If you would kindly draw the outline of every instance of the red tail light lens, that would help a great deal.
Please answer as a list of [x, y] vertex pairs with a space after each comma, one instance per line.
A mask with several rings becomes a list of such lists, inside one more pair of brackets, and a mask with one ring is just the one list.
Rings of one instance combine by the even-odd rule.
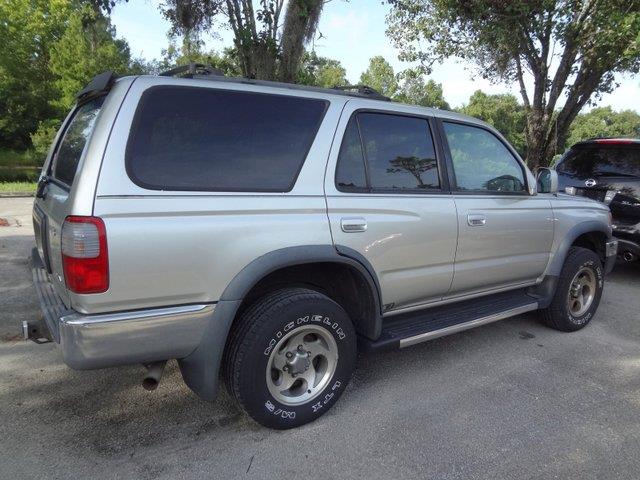
[[109, 274], [106, 230], [103, 220], [97, 217], [69, 216], [65, 220], [62, 229], [62, 256], [65, 281], [68, 289], [75, 293], [84, 294], [105, 292], [109, 286]]

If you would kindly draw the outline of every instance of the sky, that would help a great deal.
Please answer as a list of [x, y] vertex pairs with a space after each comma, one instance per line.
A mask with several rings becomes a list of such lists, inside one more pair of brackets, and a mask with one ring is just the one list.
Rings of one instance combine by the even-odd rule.
[[[398, 51], [385, 34], [385, 19], [389, 6], [378, 0], [333, 0], [327, 3], [322, 14], [318, 30], [323, 36], [312, 45], [318, 55], [339, 60], [347, 71], [347, 79], [352, 83], [358, 83], [360, 75], [367, 68], [370, 57], [382, 55], [398, 73], [412, 65], [398, 61]], [[167, 46], [169, 25], [159, 12], [159, 0], [128, 0], [127, 4], [118, 2], [111, 16], [118, 36], [127, 40], [134, 56], [150, 59], [161, 57], [161, 50]], [[442, 85], [445, 100], [453, 107], [459, 107], [466, 103], [473, 92], [478, 89], [490, 94], [511, 93], [520, 99], [517, 85], [493, 84], [475, 74], [472, 65], [455, 59], [450, 59], [442, 64], [436, 64], [430, 77]], [[604, 95], [596, 106], [611, 106], [614, 110], [631, 109], [640, 112], [640, 76], [617, 76], [620, 85], [613, 93]], [[220, 28], [212, 35], [205, 36], [206, 47], [219, 51], [232, 44], [232, 35], [228, 29]]]

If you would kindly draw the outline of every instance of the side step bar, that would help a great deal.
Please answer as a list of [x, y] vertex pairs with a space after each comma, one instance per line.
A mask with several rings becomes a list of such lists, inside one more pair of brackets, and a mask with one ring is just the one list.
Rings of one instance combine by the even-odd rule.
[[491, 295], [418, 311], [405, 313], [392, 317], [384, 322], [381, 336], [374, 341], [360, 337], [361, 347], [365, 350], [378, 350], [398, 348], [403, 348], [433, 339], [452, 334], [539, 309], [539, 299], [527, 294], [525, 289], [518, 290]]
[[437, 330], [416, 335], [412, 337], [401, 339], [399, 343], [400, 348], [406, 347], [444, 336], [454, 334], [462, 331], [480, 326], [538, 309], [538, 304], [535, 302], [530, 304], [515, 308], [491, 315], [474, 320]]

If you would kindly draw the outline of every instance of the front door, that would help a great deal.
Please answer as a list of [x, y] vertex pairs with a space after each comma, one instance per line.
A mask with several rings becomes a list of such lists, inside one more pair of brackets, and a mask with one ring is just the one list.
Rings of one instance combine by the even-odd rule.
[[359, 102], [352, 100], [347, 103], [338, 128], [325, 179], [325, 187], [329, 217], [334, 243], [358, 251], [372, 265], [379, 280], [385, 311], [426, 303], [441, 299], [451, 286], [457, 237], [457, 219], [455, 205], [442, 174], [441, 160], [436, 154], [432, 133], [434, 125], [428, 117], [376, 110], [370, 111], [358, 108]]
[[548, 262], [553, 238], [554, 223], [550, 202], [543, 196], [529, 195], [524, 166], [498, 137], [488, 129], [479, 126], [444, 120], [442, 128], [448, 147], [448, 166], [452, 170], [451, 181], [458, 214], [459, 236], [454, 275], [450, 296], [457, 296], [533, 283], [542, 275]]

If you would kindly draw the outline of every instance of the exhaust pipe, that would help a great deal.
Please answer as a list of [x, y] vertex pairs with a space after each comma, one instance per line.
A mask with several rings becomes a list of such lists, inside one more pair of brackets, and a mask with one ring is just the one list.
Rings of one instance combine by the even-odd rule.
[[629, 251], [625, 251], [623, 254], [623, 259], [627, 262], [632, 262], [636, 260], [638, 258], [633, 253]]
[[157, 389], [161, 379], [166, 364], [166, 360], [164, 361], [156, 362], [143, 365], [147, 368], [147, 372], [142, 382], [142, 385], [145, 390], [150, 391]]

